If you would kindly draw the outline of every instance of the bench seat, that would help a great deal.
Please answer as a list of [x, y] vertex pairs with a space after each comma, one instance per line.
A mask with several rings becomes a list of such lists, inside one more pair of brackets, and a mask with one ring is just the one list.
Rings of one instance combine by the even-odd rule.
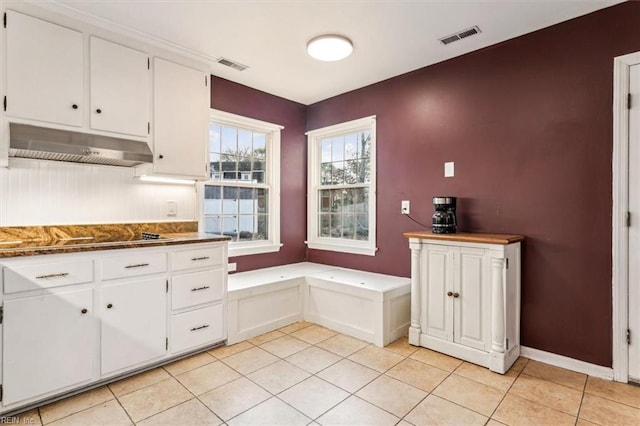
[[301, 320], [309, 321], [357, 338], [383, 346], [406, 334], [410, 323], [410, 278], [399, 277], [306, 262], [231, 274], [228, 281], [228, 344], [233, 344]]

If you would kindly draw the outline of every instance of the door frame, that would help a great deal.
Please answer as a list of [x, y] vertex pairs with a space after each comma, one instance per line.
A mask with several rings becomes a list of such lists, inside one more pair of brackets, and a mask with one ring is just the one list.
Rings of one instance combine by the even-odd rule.
[[629, 117], [627, 105], [627, 96], [630, 89], [629, 84], [630, 66], [640, 64], [640, 51], [614, 58], [613, 124], [612, 193], [612, 288], [613, 367], [614, 381], [628, 383], [628, 367], [629, 357], [626, 336], [629, 316], [628, 295], [629, 286], [628, 267], [628, 229], [626, 225], [626, 215], [629, 209], [629, 185], [628, 181], [629, 171]]

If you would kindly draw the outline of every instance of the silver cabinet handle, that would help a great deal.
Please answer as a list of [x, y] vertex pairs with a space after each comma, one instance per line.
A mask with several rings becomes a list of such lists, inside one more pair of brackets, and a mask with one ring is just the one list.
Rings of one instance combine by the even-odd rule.
[[199, 330], [208, 328], [209, 326], [208, 324], [204, 324], [204, 325], [197, 327], [191, 328], [190, 332], [191, 331], [197, 331]]
[[192, 288], [191, 291], [194, 292], [208, 289], [211, 287], [209, 286], [204, 286], [202, 287]]
[[136, 264], [128, 265], [123, 268], [127, 269], [136, 268], [149, 266], [149, 263], [139, 263], [141, 264]]
[[53, 273], [55, 274], [50, 274], [38, 276], [34, 277], [37, 279], [43, 279], [52, 278], [65, 277], [69, 275], [69, 273]]
[[207, 260], [211, 257], [207, 256], [203, 256], [205, 257], [196, 257], [190, 259], [193, 261]]

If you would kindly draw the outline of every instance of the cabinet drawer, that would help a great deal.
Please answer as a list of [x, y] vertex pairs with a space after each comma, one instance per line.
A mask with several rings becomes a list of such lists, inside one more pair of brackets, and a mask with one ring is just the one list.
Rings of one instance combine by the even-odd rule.
[[180, 309], [222, 299], [224, 294], [224, 270], [218, 269], [179, 275], [172, 277], [172, 310]]
[[60, 286], [92, 282], [94, 278], [93, 260], [76, 260], [72, 261], [15, 266], [4, 267], [4, 293], [13, 293], [23, 291], [51, 288]]
[[173, 270], [180, 270], [221, 265], [223, 262], [223, 249], [222, 245], [217, 247], [212, 247], [180, 251], [173, 253]]
[[102, 260], [102, 270], [103, 279], [107, 280], [135, 276], [145, 275], [165, 272], [167, 269], [167, 258], [166, 253], [144, 253], [142, 254], [130, 254], [126, 256], [120, 256], [109, 258]]
[[172, 319], [172, 352], [178, 352], [224, 339], [224, 328], [223, 305], [219, 304], [214, 306], [200, 309], [181, 314], [174, 315]]

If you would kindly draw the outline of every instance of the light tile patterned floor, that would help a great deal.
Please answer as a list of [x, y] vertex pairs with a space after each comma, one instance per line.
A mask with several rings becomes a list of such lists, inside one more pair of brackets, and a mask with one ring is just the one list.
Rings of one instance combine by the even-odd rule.
[[222, 425], [383, 425], [420, 426], [430, 424], [475, 425], [640, 425], [640, 387], [610, 382], [522, 358], [504, 375], [422, 348], [411, 347], [404, 337], [383, 349], [313, 324], [301, 322], [229, 347], [221, 347], [22, 414], [22, 424], [71, 425]]

